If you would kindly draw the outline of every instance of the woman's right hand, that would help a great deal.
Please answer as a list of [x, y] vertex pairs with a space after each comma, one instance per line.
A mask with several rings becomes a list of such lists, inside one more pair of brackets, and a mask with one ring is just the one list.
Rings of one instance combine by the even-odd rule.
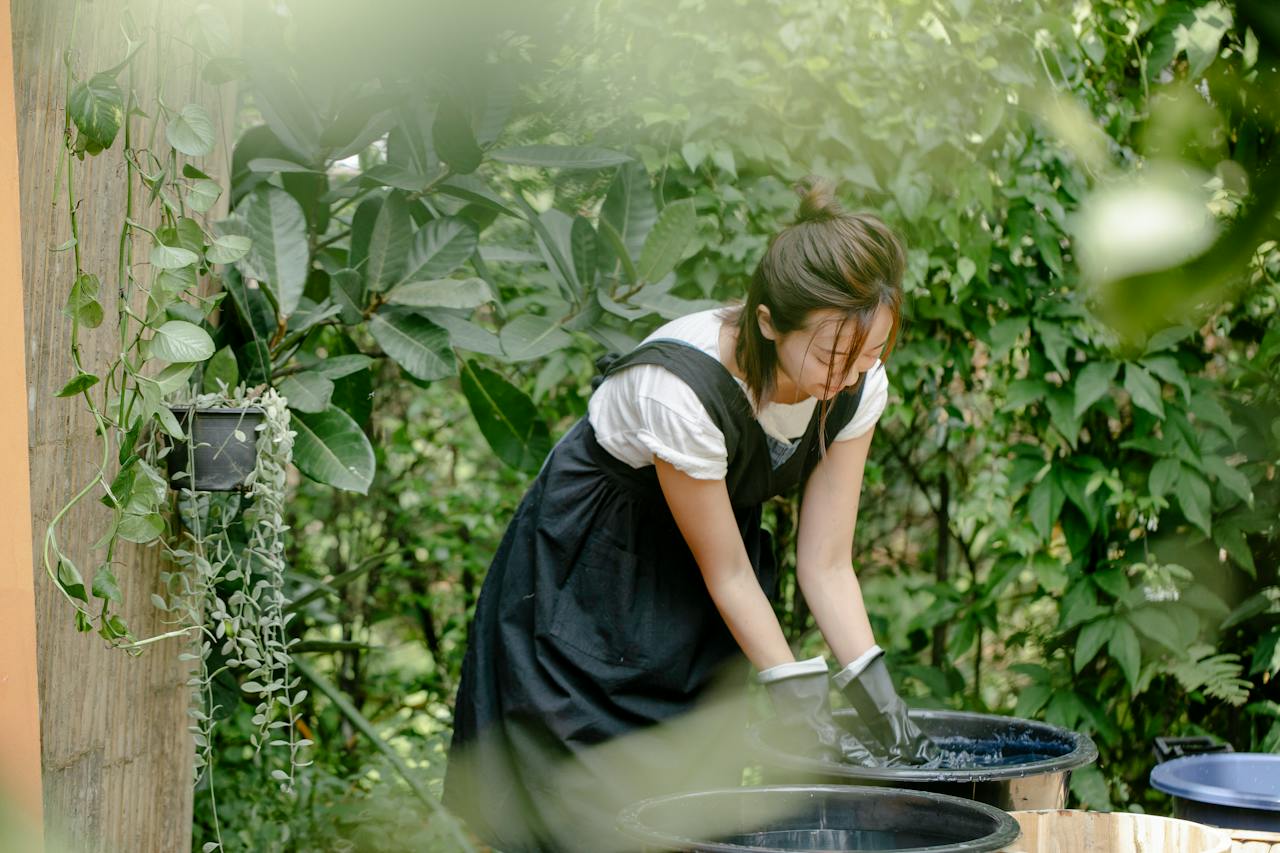
[[758, 680], [766, 687], [773, 705], [784, 741], [784, 748], [792, 752], [821, 760], [876, 767], [881, 764], [863, 744], [834, 720], [830, 710], [828, 670], [824, 659], [819, 656], [805, 661], [783, 664], [765, 669], [758, 674]]

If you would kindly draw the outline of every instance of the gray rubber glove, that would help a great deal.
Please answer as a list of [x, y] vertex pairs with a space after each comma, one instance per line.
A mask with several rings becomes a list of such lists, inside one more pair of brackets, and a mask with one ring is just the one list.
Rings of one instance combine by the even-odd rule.
[[941, 757], [939, 748], [917, 726], [909, 717], [907, 707], [898, 694], [885, 664], [883, 649], [874, 645], [869, 651], [836, 674], [834, 681], [874, 738], [879, 752], [889, 766], [937, 764]]
[[838, 725], [832, 716], [829, 701], [830, 683], [826, 661], [819, 656], [807, 660], [770, 667], [758, 673], [758, 680], [766, 687], [786, 741], [785, 748], [806, 756], [834, 762], [846, 762], [863, 766], [878, 766], [882, 763], [852, 734]]

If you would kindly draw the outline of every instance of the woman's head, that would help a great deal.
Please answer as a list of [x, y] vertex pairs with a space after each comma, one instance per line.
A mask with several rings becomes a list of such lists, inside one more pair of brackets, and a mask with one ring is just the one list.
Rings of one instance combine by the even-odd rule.
[[898, 236], [879, 218], [869, 213], [848, 213], [840, 207], [828, 182], [810, 177], [798, 187], [801, 199], [796, 220], [772, 239], [752, 278], [746, 300], [736, 317], [738, 329], [735, 356], [758, 405], [770, 399], [778, 383], [780, 370], [796, 388], [799, 400], [811, 395], [825, 400], [857, 381], [879, 359], [886, 358], [896, 339], [900, 321], [905, 253]]

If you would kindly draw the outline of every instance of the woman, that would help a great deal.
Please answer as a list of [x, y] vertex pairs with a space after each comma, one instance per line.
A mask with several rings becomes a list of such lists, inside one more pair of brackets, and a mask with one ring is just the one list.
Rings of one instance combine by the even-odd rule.
[[[463, 670], [445, 788], [446, 801], [485, 840], [504, 850], [626, 848], [612, 828], [618, 809], [653, 793], [739, 784], [741, 773], [742, 685], [748, 664], [756, 669], [795, 748], [826, 759], [870, 763], [928, 762], [937, 751], [909, 720], [876, 646], [851, 561], [856, 512], [868, 447], [888, 392], [883, 363], [899, 328], [904, 251], [897, 237], [874, 215], [844, 213], [824, 182], [805, 185], [796, 222], [772, 239], [741, 306], [692, 314], [664, 325], [631, 353], [608, 363], [584, 418], [556, 445], [516, 512], [483, 585]], [[835, 680], [872, 734], [863, 744], [833, 722], [828, 704], [829, 672], [822, 656], [796, 663], [769, 603], [777, 588], [771, 545], [760, 524], [762, 502], [795, 486], [802, 486], [796, 570], [801, 590], [841, 670]]]

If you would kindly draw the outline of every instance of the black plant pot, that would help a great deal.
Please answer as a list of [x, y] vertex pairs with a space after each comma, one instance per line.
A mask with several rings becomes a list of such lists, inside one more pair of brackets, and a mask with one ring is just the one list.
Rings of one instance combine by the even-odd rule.
[[[244, 481], [256, 466], [257, 425], [264, 419], [264, 411], [257, 407], [236, 408], [194, 409], [194, 427], [188, 425], [193, 410], [188, 407], [170, 407], [186, 435], [194, 441], [194, 482], [189, 484], [186, 474], [189, 464], [189, 442], [175, 440], [167, 458], [170, 483], [172, 488], [191, 488], [197, 491], [234, 491], [242, 489]], [[243, 438], [237, 436], [237, 430]]]

